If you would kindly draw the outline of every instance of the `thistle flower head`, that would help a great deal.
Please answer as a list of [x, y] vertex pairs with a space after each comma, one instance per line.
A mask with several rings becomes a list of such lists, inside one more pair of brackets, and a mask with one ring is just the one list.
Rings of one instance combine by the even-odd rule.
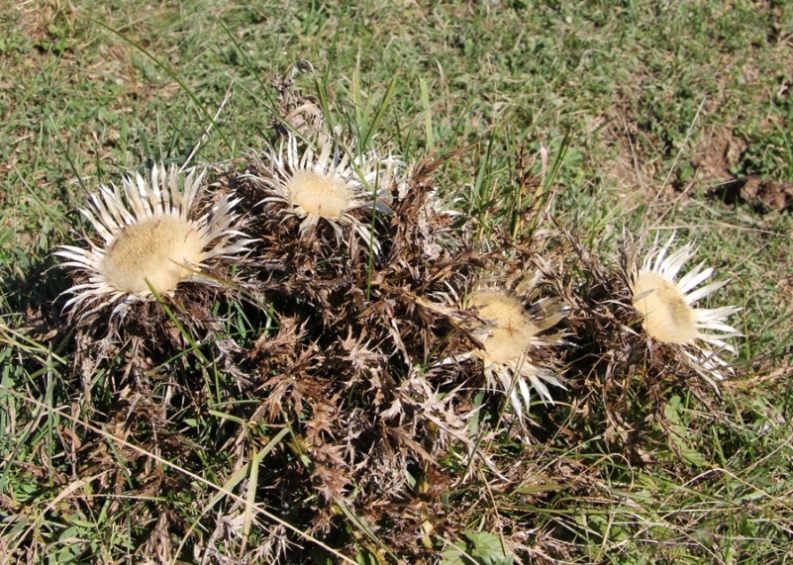
[[546, 333], [567, 315], [567, 309], [560, 299], [553, 297], [539, 298], [538, 282], [543, 278], [538, 271], [521, 277], [514, 289], [506, 288], [498, 281], [492, 280], [479, 281], [466, 299], [464, 306], [481, 320], [474, 328], [472, 333], [482, 344], [482, 348], [476, 348], [458, 357], [458, 360], [468, 358], [482, 360], [488, 389], [500, 389], [509, 394], [511, 403], [519, 418], [530, 408], [531, 389], [535, 390], [543, 401], [554, 402], [547, 384], [564, 388], [559, 378], [550, 370], [536, 365], [535, 360], [537, 349], [562, 343], [563, 332]]
[[716, 282], [697, 288], [713, 275], [713, 267], [705, 268], [704, 261], [698, 264], [677, 280], [677, 276], [683, 267], [696, 254], [693, 245], [689, 243], [669, 254], [674, 238], [673, 234], [664, 245], [653, 250], [644, 260], [641, 268], [633, 271], [630, 282], [633, 306], [643, 316], [642, 325], [647, 335], [658, 342], [680, 347], [687, 358], [694, 362], [694, 367], [703, 370], [709, 383], [724, 378], [724, 370], [731, 372], [726, 363], [714, 353], [713, 349], [723, 349], [735, 353], [735, 348], [724, 340], [741, 335], [735, 328], [726, 324], [727, 318], [741, 309], [734, 307], [706, 309], [693, 307], [696, 302], [711, 295], [725, 285], [727, 281]]
[[261, 174], [253, 178], [267, 188], [268, 196], [261, 202], [280, 202], [286, 204], [285, 213], [301, 219], [299, 229], [300, 235], [304, 236], [321, 223], [331, 226], [338, 242], [342, 240], [344, 228], [351, 227], [367, 246], [371, 243], [375, 250], [379, 249], [379, 245], [372, 235], [368, 226], [372, 214], [360, 214], [361, 211], [371, 211], [374, 206], [378, 212], [389, 213], [390, 209], [382, 198], [390, 189], [400, 162], [391, 157], [382, 159], [375, 152], [351, 158], [346, 150], [326, 136], [317, 137], [318, 152], [310, 145], [300, 156], [297, 138], [290, 132], [277, 150], [271, 146], [261, 165]]
[[171, 296], [182, 282], [202, 281], [212, 284], [212, 279], [201, 274], [213, 260], [233, 257], [245, 252], [251, 241], [233, 227], [238, 217], [232, 210], [238, 201], [224, 196], [211, 211], [196, 217], [196, 207], [205, 174], [191, 171], [184, 176], [173, 167], [168, 170], [154, 166], [149, 180], [139, 174], [122, 179], [121, 187], [114, 185], [99, 187], [99, 192], [91, 195], [89, 207], [81, 210], [99, 236], [99, 241], [88, 240], [89, 249], [73, 246], [62, 246], [54, 253], [67, 260], [64, 265], [72, 268], [85, 281], [68, 290], [73, 296], [65, 305], [80, 312], [81, 319], [109, 305], [113, 305], [113, 313], [121, 312], [131, 302], [153, 300], [152, 291], [165, 296]]

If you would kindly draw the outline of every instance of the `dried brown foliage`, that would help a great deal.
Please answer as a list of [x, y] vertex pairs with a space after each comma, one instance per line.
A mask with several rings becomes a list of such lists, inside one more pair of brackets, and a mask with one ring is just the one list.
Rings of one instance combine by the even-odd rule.
[[273, 128], [283, 136], [291, 130], [297, 131], [302, 135], [312, 135], [319, 131], [324, 117], [318, 101], [315, 97], [301, 93], [296, 84], [296, 78], [300, 73], [313, 74], [313, 66], [309, 61], [303, 60], [288, 68], [286, 72], [277, 80], [272, 83], [279, 95], [279, 115], [273, 119]]
[[[282, 215], [283, 203], [263, 202], [252, 217], [252, 233], [261, 239], [251, 257], [254, 277], [281, 325], [277, 332], [263, 335], [252, 345], [249, 366], [256, 384], [256, 396], [263, 399], [256, 416], [269, 423], [289, 425], [295, 435], [289, 450], [302, 461], [299, 471], [277, 475], [264, 494], [280, 494], [282, 505], [305, 507], [305, 500], [312, 499], [313, 512], [301, 522], [310, 532], [327, 532], [340, 521], [338, 505], [348, 506], [372, 531], [405, 538], [394, 547], [414, 553], [422, 521], [412, 514], [404, 519], [394, 515], [393, 508], [421, 504], [422, 497], [408, 483], [407, 469], [419, 477], [425, 472], [441, 473], [433, 456], [439, 447], [461, 433], [464, 423], [453, 405], [439, 396], [439, 388], [451, 389], [446, 379], [422, 374], [418, 367], [432, 361], [453, 343], [459, 315], [442, 300], [449, 293], [461, 293], [469, 275], [482, 266], [482, 259], [461, 239], [456, 246], [442, 247], [437, 242], [449, 229], [450, 216], [432, 204], [436, 194], [429, 177], [439, 162], [419, 165], [401, 194], [398, 186], [391, 187], [390, 213], [376, 219], [376, 236], [383, 243], [380, 254], [360, 247], [350, 227], [345, 228], [346, 245], [339, 245], [334, 230], [322, 222], [301, 238], [296, 218]], [[229, 182], [252, 203], [263, 197], [245, 175], [240, 175]], [[371, 221], [371, 210], [358, 210], [358, 221]], [[395, 521], [405, 521], [406, 531], [395, 526]], [[255, 174], [253, 163], [246, 172]]]
[[[154, 300], [131, 303], [122, 313], [115, 313], [108, 307], [93, 314], [73, 321], [76, 347], [74, 359], [75, 372], [89, 380], [97, 363], [122, 361], [123, 370], [113, 373], [111, 390], [118, 391], [131, 384], [129, 377], [140, 374], [169, 359], [191, 349], [193, 343], [210, 344], [217, 361], [241, 378], [239, 371], [233, 371], [232, 356], [241, 352], [240, 347], [227, 335], [225, 320], [217, 311], [218, 305], [241, 300], [241, 294], [234, 288], [227, 286], [210, 286], [204, 283], [187, 282], [180, 285], [178, 292], [173, 296], [160, 297], [161, 302]], [[146, 394], [144, 387], [140, 392]]]

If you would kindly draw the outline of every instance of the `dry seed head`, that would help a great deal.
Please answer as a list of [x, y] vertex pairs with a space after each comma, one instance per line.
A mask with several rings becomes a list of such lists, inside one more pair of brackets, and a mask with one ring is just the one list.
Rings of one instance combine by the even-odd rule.
[[191, 276], [191, 266], [199, 264], [205, 243], [200, 234], [191, 223], [178, 218], [166, 217], [154, 217], [131, 225], [123, 229], [108, 247], [100, 264], [101, 271], [104, 275], [108, 285], [124, 293], [142, 295], [149, 291], [146, 281], [160, 294], [172, 292], [180, 282]]
[[530, 348], [533, 337], [541, 331], [528, 319], [523, 304], [517, 297], [499, 292], [491, 291], [475, 292], [469, 298], [470, 306], [476, 309], [478, 317], [492, 322], [489, 326], [489, 334], [483, 341], [485, 352], [491, 362], [504, 364], [513, 362], [526, 352]]
[[346, 212], [350, 209], [353, 201], [353, 194], [342, 178], [310, 171], [297, 171], [286, 183], [285, 190], [291, 197], [294, 205], [303, 209], [307, 215], [330, 220], [341, 220]]
[[649, 335], [661, 342], [682, 344], [687, 343], [692, 343], [697, 336], [697, 330], [692, 309], [686, 302], [685, 297], [675, 283], [665, 279], [662, 275], [654, 272], [644, 272], [636, 278], [633, 287], [634, 296], [644, 296], [635, 302], [634, 306], [643, 316], [643, 326]]
[[66, 304], [82, 309], [92, 307], [82, 317], [109, 304], [116, 304], [115, 311], [125, 304], [140, 300], [152, 299], [149, 284], [158, 294], [172, 295], [181, 282], [192, 280], [212, 281], [200, 275], [208, 260], [224, 257], [230, 258], [245, 252], [250, 241], [233, 227], [238, 217], [231, 211], [238, 201], [223, 197], [212, 211], [196, 219], [192, 217], [204, 176], [193, 172], [183, 175], [173, 167], [168, 170], [155, 166], [152, 170], [150, 180], [139, 176], [123, 178], [121, 190], [116, 186], [100, 186], [98, 194], [91, 195], [91, 208], [81, 210], [104, 242], [89, 242], [90, 249], [63, 245], [55, 254], [67, 259], [64, 265], [72, 267], [89, 281], [75, 286], [68, 291], [74, 295]]

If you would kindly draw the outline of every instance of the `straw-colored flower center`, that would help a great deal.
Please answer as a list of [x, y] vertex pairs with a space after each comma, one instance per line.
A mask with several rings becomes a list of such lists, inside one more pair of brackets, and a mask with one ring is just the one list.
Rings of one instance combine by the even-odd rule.
[[200, 234], [191, 223], [185, 220], [169, 216], [155, 216], [125, 227], [108, 246], [101, 264], [101, 270], [108, 284], [118, 292], [139, 295], [147, 294], [149, 290], [146, 279], [158, 293], [168, 293], [174, 290], [178, 283], [188, 278], [201, 260], [205, 242]]
[[301, 207], [308, 215], [330, 219], [339, 219], [349, 210], [352, 200], [352, 194], [344, 179], [334, 176], [321, 174], [311, 171], [300, 170], [295, 172], [286, 184], [286, 190], [291, 196], [293, 203]]
[[489, 322], [490, 335], [483, 342], [487, 356], [494, 362], [506, 364], [513, 362], [529, 349], [532, 339], [538, 332], [538, 328], [530, 321], [520, 300], [513, 296], [496, 292], [483, 291], [473, 293], [470, 298], [471, 306], [477, 308], [478, 317]]
[[640, 313], [644, 315], [643, 326], [646, 332], [656, 340], [667, 343], [685, 344], [693, 342], [698, 333], [695, 323], [694, 315], [683, 294], [675, 283], [668, 280], [658, 273], [654, 272], [641, 272], [633, 284], [633, 297], [646, 293], [647, 294], [638, 300], [634, 299], [634, 306]]

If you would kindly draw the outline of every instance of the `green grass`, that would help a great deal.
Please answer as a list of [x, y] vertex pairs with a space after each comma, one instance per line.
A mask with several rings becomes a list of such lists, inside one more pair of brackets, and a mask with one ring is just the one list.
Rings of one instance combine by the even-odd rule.
[[[502, 434], [479, 444], [480, 456], [471, 461], [464, 445], [450, 446], [432, 475], [410, 468], [418, 493], [422, 479], [443, 489], [431, 499], [405, 493], [406, 504], [393, 512], [415, 512], [433, 531], [388, 532], [429, 544], [446, 563], [507, 563], [513, 553], [526, 562], [618, 563], [770, 563], [787, 561], [793, 553], [789, 371], [793, 287], [792, 220], [789, 212], [762, 211], [749, 203], [725, 204], [709, 192], [730, 178], [755, 175], [793, 183], [790, 135], [793, 8], [785, 4], [701, 2], [663, 3], [466, 2], [432, 3], [307, 3], [198, 1], [157, 3], [79, 1], [0, 4], [0, 109], [0, 277], [0, 561], [56, 563], [209, 562], [210, 549], [229, 559], [263, 559], [257, 549], [288, 533], [271, 515], [301, 528], [319, 496], [306, 496], [303, 507], [277, 508], [267, 490], [281, 468], [309, 474], [315, 467], [296, 428], [270, 425], [253, 416], [256, 407], [222, 400], [234, 379], [210, 358], [182, 355], [166, 366], [194, 385], [210, 410], [192, 413], [188, 402], [168, 423], [169, 433], [192, 438], [191, 451], [169, 452], [169, 437], [151, 440], [147, 421], [92, 413], [91, 406], [108, 406], [100, 391], [117, 377], [121, 365], [74, 366], [74, 345], [57, 296], [70, 285], [51, 252], [88, 226], [76, 211], [97, 184], [162, 161], [181, 163], [196, 145], [229, 91], [231, 95], [194, 161], [231, 166], [276, 138], [272, 126], [278, 103], [274, 82], [299, 60], [311, 61], [316, 71], [296, 76], [299, 87], [325, 105], [329, 117], [371, 147], [391, 147], [410, 164], [427, 155], [449, 155], [434, 181], [487, 239], [505, 225], [513, 235], [532, 226], [519, 212], [532, 198], [516, 179], [526, 172], [540, 173], [544, 148], [552, 171], [550, 216], [610, 266], [621, 244], [649, 244], [657, 230], [696, 240], [701, 258], [732, 281], [714, 300], [744, 308], [732, 321], [747, 337], [739, 341], [738, 378], [714, 390], [670, 377], [649, 391], [643, 374], [625, 376], [619, 425], [610, 428], [601, 393], [587, 374], [568, 374], [570, 391], [556, 407], [537, 407], [536, 445], [523, 444]], [[340, 501], [326, 531], [311, 534], [329, 547], [310, 545], [303, 562], [338, 562], [330, 547], [359, 563], [389, 563], [405, 558], [381, 540], [389, 538]], [[228, 326], [250, 345], [264, 329], [240, 307]], [[165, 478], [172, 490], [130, 489], [139, 470]], [[107, 440], [88, 462], [81, 444], [98, 421], [119, 426], [90, 432]], [[143, 500], [169, 518], [173, 531], [157, 532], [158, 514], [132, 515], [133, 502]], [[212, 522], [237, 529], [223, 544], [212, 540]], [[583, 273], [575, 255], [560, 258], [572, 278]], [[125, 433], [149, 438], [145, 446], [117, 441]], [[94, 391], [93, 405], [74, 392], [84, 387]], [[555, 232], [550, 222], [533, 228]]]

